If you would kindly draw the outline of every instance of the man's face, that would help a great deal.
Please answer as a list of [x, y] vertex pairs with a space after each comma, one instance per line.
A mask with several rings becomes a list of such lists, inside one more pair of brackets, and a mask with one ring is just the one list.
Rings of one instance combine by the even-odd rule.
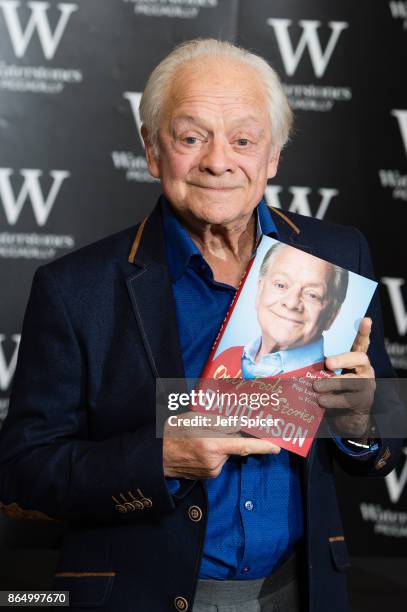
[[279, 152], [273, 151], [265, 90], [255, 70], [241, 63], [222, 58], [205, 57], [188, 63], [178, 70], [166, 96], [159, 127], [159, 156], [157, 160], [144, 130], [147, 157], [151, 174], [161, 180], [164, 193], [173, 206], [184, 219], [205, 224], [220, 224], [231, 223], [250, 215], [262, 197], [268, 180], [276, 174]]
[[330, 327], [338, 311], [332, 312], [328, 296], [330, 280], [333, 269], [331, 265], [312, 256], [288, 246], [282, 248], [271, 261], [264, 277], [259, 280], [256, 302], [258, 321], [262, 331], [262, 340], [264, 348], [269, 352], [297, 347], [307, 344], [318, 338], [324, 330]]

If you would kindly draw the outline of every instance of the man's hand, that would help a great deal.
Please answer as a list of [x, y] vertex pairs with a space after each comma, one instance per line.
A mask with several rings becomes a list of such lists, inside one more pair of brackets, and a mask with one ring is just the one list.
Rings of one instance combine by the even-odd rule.
[[[231, 455], [246, 456], [252, 454], [276, 454], [280, 453], [280, 448], [268, 441], [254, 438], [240, 437], [239, 428], [210, 426], [201, 428], [195, 427], [177, 427], [174, 432], [167, 423], [164, 430], [163, 451], [164, 475], [170, 477], [193, 479], [205, 479], [218, 477], [224, 464]], [[185, 419], [198, 414], [194, 411], [182, 415]]]
[[369, 427], [370, 419], [370, 412], [374, 397], [375, 387], [375, 373], [366, 354], [369, 346], [372, 322], [370, 318], [363, 318], [360, 324], [359, 330], [350, 352], [327, 358], [325, 362], [326, 366], [329, 370], [341, 369], [354, 371], [327, 379], [320, 379], [314, 382], [313, 387], [318, 394], [318, 402], [322, 407], [338, 412], [338, 416], [331, 415], [336, 432], [344, 436], [356, 438], [364, 437]]

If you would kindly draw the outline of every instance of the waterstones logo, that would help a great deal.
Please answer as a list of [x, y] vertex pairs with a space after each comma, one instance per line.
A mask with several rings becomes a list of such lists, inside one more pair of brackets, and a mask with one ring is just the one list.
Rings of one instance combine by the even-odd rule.
[[143, 15], [149, 17], [163, 17], [170, 18], [193, 19], [199, 17], [201, 9], [212, 9], [218, 6], [220, 0], [122, 0], [126, 3], [133, 4], [135, 15]]
[[389, 6], [391, 14], [394, 19], [401, 20], [403, 24], [403, 28], [407, 30], [407, 1], [390, 1]]
[[[0, 393], [8, 392], [16, 369], [17, 359], [21, 336], [20, 334], [13, 334], [9, 340], [5, 334], [0, 334]], [[6, 416], [9, 403], [9, 398], [0, 397], [0, 423]]]
[[[111, 155], [114, 168], [119, 171], [124, 171], [126, 180], [141, 183], [151, 183], [158, 181], [151, 176], [148, 170], [147, 163], [144, 155], [136, 154], [132, 151], [115, 150], [111, 152]], [[144, 150], [144, 144], [141, 135], [141, 122], [139, 112], [139, 106], [142, 95], [142, 92], [128, 92], [123, 92], [123, 98], [127, 100], [129, 104], [139, 146], [139, 150]]]
[[396, 326], [400, 336], [406, 335], [407, 329], [407, 312], [402, 292], [402, 288], [405, 284], [405, 279], [401, 278], [382, 277], [381, 281], [387, 288]]
[[60, 14], [56, 25], [53, 32], [51, 29], [48, 17], [48, 11], [51, 5], [47, 2], [37, 1], [28, 2], [26, 6], [30, 12], [29, 18], [24, 29], [22, 27], [19, 15], [19, 9], [22, 3], [16, 0], [0, 0], [0, 6], [16, 58], [23, 58], [35, 31], [36, 32], [45, 58], [52, 61], [60, 43], [68, 22], [73, 12], [78, 11], [78, 5], [69, 3], [62, 3], [57, 5], [57, 9]]
[[12, 350], [8, 357], [6, 357], [5, 344], [9, 344], [10, 342], [5, 334], [0, 334], [0, 392], [8, 391], [15, 372], [19, 347], [21, 336], [20, 334], [13, 334], [11, 337]]
[[375, 534], [383, 535], [388, 537], [405, 538], [407, 537], [407, 512], [398, 512], [391, 509], [385, 508], [378, 504], [362, 503], [360, 505], [360, 510], [362, 517], [365, 522], [369, 522], [373, 524], [373, 529]]
[[391, 111], [391, 115], [395, 117], [397, 121], [404, 148], [405, 155], [407, 159], [407, 110], [395, 109]]
[[[349, 24], [343, 21], [331, 21], [326, 25], [330, 30], [330, 35], [325, 47], [321, 44], [320, 29], [324, 27], [321, 21], [313, 20], [300, 20], [297, 25], [301, 30], [301, 34], [295, 46], [291, 29], [293, 21], [289, 19], [269, 18], [266, 22], [273, 30], [287, 77], [294, 77], [305, 55], [308, 55], [316, 79], [322, 79], [331, 61], [340, 39], [342, 32], [348, 28]], [[293, 109], [324, 112], [332, 110], [336, 102], [349, 101], [352, 97], [352, 90], [348, 87], [339, 87], [326, 85], [306, 84], [284, 83], [284, 88]]]
[[[381, 185], [384, 189], [391, 189], [393, 200], [401, 200], [407, 202], [407, 174], [404, 174], [397, 169], [379, 169], [379, 177]], [[393, 109], [390, 114], [396, 119], [403, 147], [403, 149], [407, 160], [407, 110]]]
[[134, 122], [136, 126], [139, 139], [142, 146], [144, 146], [143, 140], [141, 134], [141, 121], [139, 111], [139, 107], [142, 95], [142, 92], [124, 92], [123, 97], [128, 100], [131, 110]]
[[[17, 0], [0, 0], [0, 13], [9, 37], [14, 55], [18, 59], [24, 59], [28, 50], [32, 50], [34, 45], [33, 41], [37, 40], [45, 60], [51, 62], [57, 52], [72, 14], [78, 11], [78, 5], [71, 3], [58, 3], [54, 10], [49, 2], [34, 1], [24, 4]], [[37, 66], [10, 64], [0, 61], [0, 89], [23, 92], [25, 91], [45, 93], [60, 93], [67, 84], [78, 83], [83, 80], [81, 71], [74, 68], [51, 68], [47, 66]], [[50, 21], [54, 24], [53, 30]]]
[[[276, 185], [267, 185], [265, 195], [267, 204], [276, 208], [284, 208], [290, 212], [294, 212], [308, 216], [313, 216], [318, 219], [323, 219], [334, 197], [339, 196], [339, 190], [331, 188], [322, 188], [318, 189], [318, 198], [312, 197], [313, 202], [311, 207], [310, 198], [312, 191], [311, 187], [295, 186], [289, 187], [288, 192], [292, 195], [288, 205], [282, 206], [280, 195], [283, 191], [283, 187]], [[317, 199], [317, 205], [313, 204]]]
[[[407, 312], [405, 300], [403, 293], [403, 288], [405, 284], [405, 279], [401, 278], [386, 277], [382, 277], [381, 281], [386, 287], [388, 292], [389, 300], [393, 315], [397, 331], [400, 337], [406, 336], [407, 331]], [[407, 344], [401, 342], [391, 341], [386, 337], [386, 348], [394, 368], [399, 369], [407, 370]]]
[[387, 487], [390, 499], [393, 504], [398, 503], [407, 483], [407, 447], [403, 448], [404, 459], [403, 466], [399, 475], [395, 469], [389, 474], [385, 478], [386, 487]]
[[[402, 538], [407, 538], [407, 512], [391, 508], [383, 508], [380, 504], [364, 503], [360, 503], [360, 510], [363, 520], [373, 524], [374, 533], [389, 537]], [[398, 504], [402, 497], [407, 483], [407, 446], [403, 450], [402, 468], [398, 467], [386, 476], [384, 480], [390, 500], [391, 504]]]
[[[14, 170], [10, 168], [0, 168], [0, 203], [5, 215], [6, 221], [10, 226], [14, 226], [18, 223], [24, 207], [30, 206], [37, 226], [41, 228], [45, 226], [52, 211], [64, 181], [71, 175], [67, 170], [50, 170], [49, 175], [52, 184], [45, 194], [40, 179], [44, 173], [39, 169], [22, 169], [19, 173], [22, 179], [19, 187], [13, 187]], [[0, 232], [0, 258], [6, 258], [49, 259], [54, 257], [60, 249], [73, 248], [75, 243], [73, 236], [48, 234], [30, 233]]]
[[292, 24], [292, 20], [271, 18], [267, 20], [267, 24], [273, 28], [284, 66], [287, 76], [293, 77], [306, 49], [310, 58], [314, 73], [316, 78], [322, 78], [325, 73], [341, 34], [343, 30], [349, 27], [349, 23], [330, 21], [327, 26], [331, 29], [331, 34], [325, 49], [323, 49], [320, 40], [318, 31], [322, 25], [320, 21], [312, 20], [301, 20], [297, 23], [303, 31], [295, 49], [293, 46], [289, 30]]
[[17, 195], [15, 195], [10, 179], [14, 172], [11, 168], [0, 168], [0, 197], [7, 220], [10, 225], [15, 225], [19, 218], [23, 207], [26, 201], [30, 202], [34, 215], [36, 221], [39, 226], [44, 226], [53, 208], [57, 196], [64, 180], [70, 176], [70, 172], [63, 170], [51, 170], [49, 174], [52, 179], [52, 183], [47, 195], [45, 196], [41, 188], [40, 179], [43, 173], [38, 169], [21, 169], [20, 174], [23, 178], [23, 182]]

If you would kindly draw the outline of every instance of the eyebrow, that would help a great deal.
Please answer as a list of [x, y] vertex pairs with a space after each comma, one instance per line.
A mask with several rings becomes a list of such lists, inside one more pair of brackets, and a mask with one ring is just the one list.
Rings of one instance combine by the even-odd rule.
[[[316, 281], [318, 282], [308, 282], [304, 283], [304, 287], [320, 287], [325, 288], [328, 286], [326, 282], [320, 281]], [[287, 273], [279, 271], [281, 272], [271, 272], [270, 275], [271, 278], [278, 276], [285, 277], [283, 278], [291, 280], [294, 278]]]
[[[201, 117], [197, 116], [187, 115], [182, 115], [174, 118], [174, 124], [181, 123], [196, 125], [207, 131], [210, 131], [206, 125], [205, 127], [205, 119]], [[242, 126], [245, 122], [249, 122], [260, 128], [259, 133], [262, 134], [264, 133], [264, 129], [261, 124], [255, 116], [251, 114], [248, 114], [231, 122], [232, 130], [234, 125]]]

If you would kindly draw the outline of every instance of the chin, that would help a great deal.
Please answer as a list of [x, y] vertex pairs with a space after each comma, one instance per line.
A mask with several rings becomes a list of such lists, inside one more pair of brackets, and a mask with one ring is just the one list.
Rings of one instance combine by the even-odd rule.
[[276, 341], [278, 346], [280, 347], [279, 350], [289, 350], [295, 348], [296, 348], [302, 344], [300, 341], [296, 341], [291, 339], [283, 338], [285, 339], [278, 340]]
[[217, 201], [206, 202], [201, 206], [202, 217], [214, 224], [228, 223], [248, 215], [247, 211], [241, 209], [237, 209], [236, 204], [234, 204], [220, 200], [215, 200]]
[[302, 338], [292, 337], [285, 334], [275, 334], [272, 339], [271, 343], [274, 348], [269, 352], [274, 352], [280, 350], [288, 350], [299, 347], [299, 346], [303, 346], [307, 342]]

